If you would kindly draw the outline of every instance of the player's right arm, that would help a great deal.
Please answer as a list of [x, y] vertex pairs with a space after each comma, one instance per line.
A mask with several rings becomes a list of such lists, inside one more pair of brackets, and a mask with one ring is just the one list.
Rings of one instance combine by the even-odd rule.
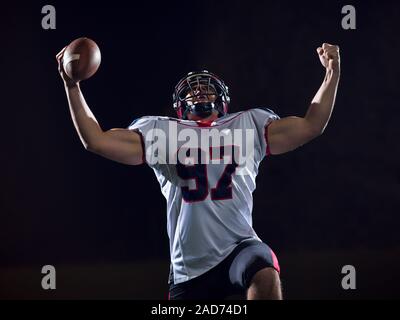
[[79, 83], [71, 80], [66, 74], [62, 66], [62, 59], [65, 48], [57, 54], [58, 68], [61, 76], [64, 82], [65, 89], [69, 104], [70, 113], [76, 130], [82, 143], [86, 150], [90, 151], [114, 161], [130, 165], [137, 165], [143, 163], [143, 154], [141, 138], [139, 134], [128, 129], [117, 128], [106, 131], [102, 130], [94, 115], [91, 111], [83, 96]]

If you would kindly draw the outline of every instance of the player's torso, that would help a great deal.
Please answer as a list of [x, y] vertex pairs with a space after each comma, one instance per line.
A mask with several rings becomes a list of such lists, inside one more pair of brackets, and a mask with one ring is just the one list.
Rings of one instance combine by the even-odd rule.
[[[193, 121], [184, 121], [167, 118], [160, 118], [155, 135], [152, 139], [158, 142], [153, 145], [154, 149], [148, 151], [148, 158], [156, 173], [163, 191], [164, 195], [169, 203], [169, 221], [175, 226], [171, 229], [176, 230], [176, 224], [180, 222], [181, 237], [189, 236], [205, 240], [210, 237], [218, 239], [218, 235], [230, 236], [234, 239], [247, 236], [251, 225], [252, 197], [258, 165], [254, 142], [256, 133], [240, 112], [223, 117], [208, 125], [200, 125]], [[197, 245], [201, 245], [202, 241], [197, 241]]]
[[200, 125], [193, 121], [186, 121], [165, 117], [143, 117], [131, 125], [132, 129], [138, 128], [144, 139], [146, 162], [154, 170], [167, 203], [167, 228], [170, 241], [171, 261], [173, 265], [175, 281], [184, 281], [213, 267], [227, 255], [237, 244], [246, 239], [259, 239], [252, 227], [252, 208], [253, 204], [252, 193], [255, 188], [255, 180], [258, 170], [258, 166], [265, 154], [266, 145], [264, 136], [265, 125], [271, 118], [271, 112], [257, 109], [227, 115], [207, 125]]

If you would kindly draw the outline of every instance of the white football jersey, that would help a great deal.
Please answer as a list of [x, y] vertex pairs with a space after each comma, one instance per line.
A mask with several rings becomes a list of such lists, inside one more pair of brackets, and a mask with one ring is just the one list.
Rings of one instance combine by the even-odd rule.
[[255, 108], [245, 111], [229, 114], [205, 125], [192, 121], [166, 117], [148, 116], [135, 120], [128, 128], [142, 135], [146, 163], [153, 169], [160, 184], [161, 190], [167, 201], [167, 230], [170, 242], [171, 272], [175, 284], [187, 281], [203, 274], [225, 259], [240, 242], [250, 239], [260, 240], [252, 226], [252, 213], [253, 201], [252, 194], [256, 186], [255, 181], [260, 163], [269, 151], [265, 127], [270, 123], [280, 117], [267, 108]]

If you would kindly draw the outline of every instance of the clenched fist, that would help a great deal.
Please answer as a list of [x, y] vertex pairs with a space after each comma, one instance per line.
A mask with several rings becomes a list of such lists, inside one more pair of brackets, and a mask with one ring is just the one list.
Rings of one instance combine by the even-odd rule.
[[317, 52], [322, 65], [329, 71], [340, 71], [340, 62], [339, 47], [335, 45], [332, 45], [327, 43], [323, 43], [322, 47], [317, 48]]

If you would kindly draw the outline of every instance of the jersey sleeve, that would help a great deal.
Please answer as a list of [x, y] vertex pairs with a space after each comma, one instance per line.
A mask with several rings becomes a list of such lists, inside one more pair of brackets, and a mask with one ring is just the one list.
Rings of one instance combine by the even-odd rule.
[[270, 155], [269, 147], [268, 138], [268, 133], [267, 128], [269, 124], [276, 120], [280, 118], [275, 112], [267, 108], [263, 107], [258, 107], [260, 108], [255, 108], [248, 111], [250, 120], [255, 128], [255, 146], [259, 148], [262, 157]]
[[138, 133], [141, 138], [142, 147], [143, 151], [143, 162], [149, 163], [148, 158], [150, 154], [145, 151], [150, 150], [150, 142], [152, 139], [151, 135], [154, 130], [157, 126], [157, 117], [151, 116], [145, 116], [134, 120], [128, 127], [128, 129]]

